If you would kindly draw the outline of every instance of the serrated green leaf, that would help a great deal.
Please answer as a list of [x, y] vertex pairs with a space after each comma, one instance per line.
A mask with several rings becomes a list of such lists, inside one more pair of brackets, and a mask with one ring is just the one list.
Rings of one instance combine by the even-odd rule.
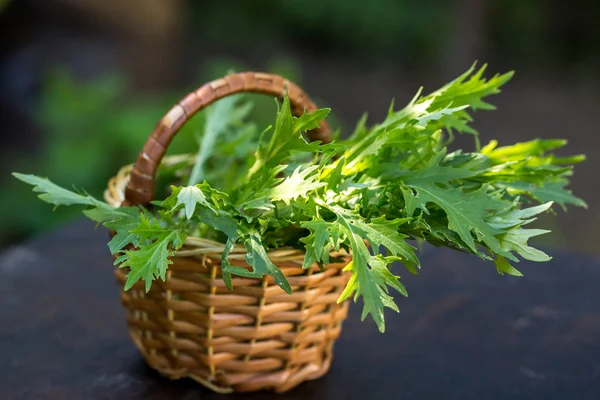
[[567, 190], [565, 187], [569, 183], [567, 179], [559, 179], [553, 182], [548, 182], [541, 185], [529, 184], [525, 182], [513, 182], [502, 185], [509, 189], [515, 190], [519, 192], [524, 192], [528, 193], [537, 200], [544, 203], [549, 202], [554, 202], [560, 205], [564, 211], [566, 209], [566, 205], [569, 204], [580, 207], [589, 208], [585, 201], [573, 195], [571, 191]]
[[407, 216], [412, 216], [417, 209], [422, 209], [425, 213], [429, 212], [427, 207], [429, 203], [434, 204], [444, 210], [448, 219], [448, 228], [457, 233], [472, 252], [477, 253], [475, 239], [479, 240], [495, 252], [501, 254], [503, 253], [495, 236], [502, 231], [490, 225], [486, 220], [493, 214], [506, 210], [510, 207], [504, 202], [487, 195], [483, 189], [470, 192], [465, 192], [451, 184], [451, 180], [469, 177], [468, 172], [455, 168], [438, 166], [434, 164], [424, 170], [415, 172], [402, 177], [404, 184], [413, 190], [404, 190]]
[[56, 205], [87, 205], [92, 206], [96, 205], [96, 201], [90, 196], [81, 195], [61, 187], [55, 184], [46, 178], [42, 178], [37, 176], [18, 173], [12, 173], [13, 176], [18, 179], [33, 186], [33, 191], [43, 193], [37, 196], [44, 201]]
[[233, 289], [232, 277], [231, 274], [232, 266], [228, 258], [235, 245], [235, 240], [230, 237], [227, 241], [224, 249], [221, 256], [221, 269], [222, 275], [224, 282], [229, 290]]
[[185, 215], [187, 219], [191, 219], [196, 209], [197, 205], [208, 208], [215, 211], [211, 204], [208, 201], [206, 196], [199, 185], [194, 186], [180, 187], [172, 186], [172, 193], [162, 204], [164, 207], [169, 208], [172, 213], [182, 206], [185, 211]]
[[519, 276], [517, 277], [523, 276], [521, 272], [514, 268], [507, 259], [503, 257], [498, 255], [494, 261], [494, 263], [499, 274], [506, 274], [514, 276]]
[[548, 210], [552, 206], [553, 202], [548, 202], [540, 205], [521, 209], [516, 208], [512, 208], [503, 212], [490, 217], [489, 224], [495, 228], [500, 229], [506, 229], [522, 225], [531, 222], [535, 219], [534, 217]]
[[286, 92], [281, 108], [278, 111], [275, 127], [273, 134], [267, 143], [263, 143], [263, 135], [259, 148], [255, 154], [256, 160], [250, 169], [247, 178], [249, 179], [263, 168], [269, 169], [280, 164], [285, 159], [290, 156], [293, 152], [299, 152], [316, 153], [327, 150], [333, 150], [335, 146], [323, 146], [316, 142], [310, 143], [303, 137], [303, 133], [307, 131], [318, 127], [321, 121], [326, 117], [330, 110], [325, 108], [316, 110], [310, 113], [305, 112], [299, 117], [294, 117], [291, 112], [290, 102]]
[[350, 224], [341, 216], [338, 222], [342, 231], [348, 239], [353, 255], [352, 261], [344, 268], [344, 271], [351, 271], [352, 275], [344, 290], [340, 296], [338, 302], [344, 301], [354, 294], [354, 302], [361, 296], [363, 300], [363, 310], [361, 316], [362, 321], [370, 314], [382, 333], [385, 329], [384, 314], [383, 310], [385, 306], [395, 309], [391, 298], [382, 288], [378, 283], [369, 267], [369, 263], [371, 256], [365, 244], [360, 236], [353, 232]]
[[247, 238], [244, 242], [247, 252], [245, 259], [248, 265], [252, 267], [252, 272], [242, 267], [232, 266], [228, 263], [223, 269], [224, 273], [235, 274], [241, 276], [255, 278], [261, 278], [266, 274], [273, 276], [275, 283], [288, 293], [292, 293], [292, 288], [280, 269], [273, 264], [269, 258], [267, 253], [262, 243], [261, 238], [258, 232], [254, 231], [249, 233]]
[[238, 228], [239, 230], [239, 223], [236, 219], [232, 217], [230, 213], [220, 210], [216, 212], [210, 211], [207, 209], [203, 209], [197, 212], [199, 220], [214, 229], [222, 232], [230, 238], [236, 239], [239, 235]]
[[89, 195], [76, 193], [58, 186], [46, 178], [42, 178], [34, 175], [29, 175], [17, 173], [12, 173], [14, 177], [33, 186], [32, 191], [42, 193], [37, 197], [46, 202], [58, 206], [63, 205], [67, 206], [72, 205], [90, 206], [94, 207], [83, 211], [85, 215], [93, 221], [101, 223], [107, 221], [124, 218], [128, 218], [136, 213], [135, 208], [115, 208], [104, 202], [98, 200]]
[[528, 245], [527, 243], [530, 238], [551, 232], [551, 231], [539, 229], [530, 229], [514, 228], [499, 236], [500, 246], [505, 250], [510, 252], [513, 251], [520, 255], [523, 258], [531, 261], [542, 262], [548, 261], [552, 258], [545, 253]]
[[124, 290], [128, 290], [140, 279], [145, 282], [147, 292], [155, 279], [165, 279], [167, 268], [172, 263], [169, 258], [182, 246], [186, 236], [184, 231], [167, 226], [152, 215], [141, 213], [138, 224], [132, 229], [121, 226], [122, 232], [128, 232], [136, 236], [131, 242], [136, 244], [136, 249], [122, 251], [122, 255], [115, 260], [115, 264], [119, 264], [120, 268], [130, 268]]
[[116, 233], [114, 237], [109, 241], [108, 246], [110, 251], [113, 255], [119, 252], [125, 247], [129, 245], [135, 246], [139, 245], [138, 235], [130, 231], [138, 226], [138, 221], [134, 219], [130, 221], [125, 222], [121, 221], [115, 221], [104, 224], [106, 228], [114, 230]]
[[[384, 307], [398, 311], [397, 307], [387, 290], [387, 285], [391, 286], [403, 294], [406, 293], [403, 286], [398, 282], [398, 278], [389, 272], [386, 265], [398, 257], [384, 257], [380, 255], [372, 256], [364, 241], [370, 235], [356, 222], [360, 220], [349, 211], [336, 208], [331, 208], [337, 214], [337, 224], [341, 233], [345, 236], [352, 251], [353, 259], [344, 270], [352, 272], [352, 276], [337, 302], [343, 301], [348, 298], [354, 293], [354, 301], [362, 296], [363, 304], [362, 320], [370, 314], [381, 332], [385, 331]], [[372, 234], [381, 240], [378, 232]]]
[[399, 228], [403, 221], [399, 219], [393, 220], [387, 220], [382, 216], [367, 222], [361, 218], [351, 220], [352, 225], [363, 232], [361, 236], [369, 241], [372, 245], [377, 247], [382, 246], [390, 252], [393, 256], [399, 256], [401, 261], [406, 264], [410, 268], [419, 267], [419, 261], [415, 253], [415, 248], [406, 243], [408, 236], [398, 232]]
[[[392, 274], [388, 267], [389, 264], [394, 261], [401, 261], [401, 259], [394, 257], [383, 257], [383, 255], [371, 256], [369, 263], [378, 281], [380, 286], [384, 288], [388, 286], [392, 287], [401, 294], [406, 297], [408, 294], [404, 286], [399, 281], [400, 277]], [[395, 310], [398, 311], [397, 306], [392, 302], [395, 306]], [[385, 305], [389, 307], [391, 305]]]
[[282, 201], [288, 204], [299, 197], [306, 197], [308, 193], [323, 187], [326, 186], [326, 182], [318, 182], [319, 176], [315, 174], [318, 168], [317, 166], [311, 166], [303, 169], [299, 166], [293, 173], [270, 191], [270, 196], [272, 201]]
[[547, 151], [557, 149], [565, 146], [567, 142], [563, 139], [548, 139], [544, 140], [540, 139], [536, 139], [530, 141], [517, 143], [509, 146], [496, 147], [498, 141], [492, 141], [487, 146], [482, 149], [482, 153], [497, 163], [503, 163], [513, 161], [519, 161], [528, 157], [544, 155]]
[[123, 207], [115, 208], [107, 204], [103, 204], [102, 202], [97, 202], [93, 208], [87, 209], [82, 211], [85, 216], [89, 219], [96, 222], [103, 223], [106, 227], [106, 222], [111, 221], [128, 221], [132, 219], [137, 219], [141, 211], [136, 207]]
[[135, 250], [128, 250], [124, 252], [125, 257], [117, 260], [121, 262], [119, 268], [130, 268], [125, 285], [124, 290], [128, 290], [140, 279], [144, 281], [146, 291], [150, 290], [152, 283], [155, 279], [165, 279], [168, 266], [173, 263], [170, 259], [178, 249], [183, 245], [184, 235], [181, 231], [167, 231], [156, 238], [153, 242], [146, 244]]
[[306, 252], [303, 264], [303, 268], [307, 268], [321, 261], [328, 262], [329, 251], [330, 247], [326, 246], [329, 242], [330, 238], [329, 230], [331, 226], [331, 223], [321, 220], [314, 220], [302, 223], [302, 227], [309, 229], [312, 233], [310, 235], [299, 240], [304, 243]]

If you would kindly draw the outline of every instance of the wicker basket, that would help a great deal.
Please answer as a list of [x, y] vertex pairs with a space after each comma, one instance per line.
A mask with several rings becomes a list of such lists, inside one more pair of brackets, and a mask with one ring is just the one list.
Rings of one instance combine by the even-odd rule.
[[[342, 262], [329, 264], [322, 270], [315, 265], [307, 269], [301, 268], [305, 253], [296, 249], [281, 249], [269, 253], [270, 258], [284, 273], [294, 291], [289, 295], [276, 285], [270, 275], [260, 279], [233, 277], [233, 291], [228, 290], [221, 279], [220, 260], [223, 244], [200, 238], [189, 237], [173, 258], [164, 282], [157, 280], [147, 294], [141, 281], [120, 296], [128, 313], [127, 320], [131, 337], [149, 365], [171, 379], [189, 377], [217, 392], [252, 391], [268, 389], [283, 393], [304, 381], [320, 377], [327, 372], [331, 363], [334, 343], [340, 333], [342, 322], [347, 316], [348, 302], [336, 303], [349, 278], [342, 270], [351, 258], [348, 254], [332, 254]], [[169, 157], [163, 160], [167, 147], [183, 123], [198, 111], [221, 98], [238, 92], [256, 92], [282, 97], [286, 88], [294, 114], [314, 111], [316, 107], [300, 88], [276, 75], [247, 72], [230, 75], [204, 85], [187, 96], [164, 116], [146, 142], [134, 165], [125, 167], [110, 181], [104, 197], [112, 205], [148, 205], [154, 195], [155, 178], [159, 164], [173, 162]], [[319, 128], [308, 133], [309, 140], [329, 141], [329, 127], [323, 122]], [[230, 262], [234, 265], [248, 267], [244, 260], [245, 248], [238, 247], [231, 253]], [[122, 287], [125, 282], [126, 270], [116, 268], [116, 277]]]

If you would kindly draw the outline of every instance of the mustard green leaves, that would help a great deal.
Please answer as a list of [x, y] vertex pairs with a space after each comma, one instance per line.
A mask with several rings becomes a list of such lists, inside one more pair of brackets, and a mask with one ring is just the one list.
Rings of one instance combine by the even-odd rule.
[[[207, 237], [225, 243], [222, 259], [222, 277], [230, 289], [233, 285], [232, 275], [259, 278], [268, 273], [284, 291], [290, 293], [292, 288], [281, 271], [268, 257], [269, 250], [281, 247], [297, 247], [305, 250], [303, 268], [331, 263], [330, 252], [346, 249], [352, 252], [353, 260], [345, 269], [352, 275], [339, 300], [362, 298], [363, 319], [370, 315], [382, 332], [385, 328], [384, 308], [398, 311], [393, 294], [408, 295], [394, 270], [394, 263], [402, 264], [413, 274], [421, 267], [413, 242], [419, 240], [465, 252], [493, 262], [498, 273], [520, 276], [520, 272], [511, 264], [523, 259], [542, 262], [550, 260], [549, 256], [529, 244], [529, 240], [549, 231], [525, 227], [555, 204], [563, 208], [569, 205], [586, 207], [585, 203], [566, 189], [574, 164], [583, 161], [583, 156], [559, 157], [551, 153], [567, 144], [562, 139], [536, 140], [500, 147], [495, 140], [480, 149], [477, 132], [471, 125], [473, 111], [494, 109], [486, 97], [498, 93], [513, 73], [484, 78], [485, 67], [476, 70], [474, 66], [461, 76], [428, 95], [417, 94], [404, 108], [396, 110], [393, 103], [384, 121], [369, 126], [366, 116], [360, 120], [352, 134], [330, 144], [310, 143], [305, 139], [306, 132], [319, 126], [330, 110], [325, 108], [293, 117], [287, 95], [278, 110], [273, 129], [266, 129], [255, 143], [243, 135], [245, 145], [237, 149], [236, 157], [243, 159], [233, 174], [246, 179], [232, 179], [231, 169], [225, 164], [223, 170], [206, 173], [207, 151], [201, 149], [191, 172], [181, 170], [182, 181], [196, 183], [199, 177], [207, 177], [203, 183], [184, 186], [173, 185], [167, 199], [153, 202], [153, 211], [130, 207], [114, 208], [85, 194], [74, 193], [36, 176], [15, 174], [17, 178], [33, 186], [43, 200], [56, 205], [83, 205], [87, 216], [117, 233], [108, 245], [120, 266], [130, 268], [125, 289], [142, 280], [147, 290], [155, 279], [164, 279], [172, 256], [184, 243], [187, 236]], [[214, 140], [217, 132], [245, 126], [249, 105], [229, 102], [211, 114], [212, 121], [205, 133], [208, 147], [216, 154], [233, 154], [227, 143]], [[471, 134], [475, 137], [475, 151], [449, 150], [455, 132]], [[245, 246], [248, 268], [230, 265], [228, 256], [236, 244]], [[227, 187], [226, 193], [214, 187]]]

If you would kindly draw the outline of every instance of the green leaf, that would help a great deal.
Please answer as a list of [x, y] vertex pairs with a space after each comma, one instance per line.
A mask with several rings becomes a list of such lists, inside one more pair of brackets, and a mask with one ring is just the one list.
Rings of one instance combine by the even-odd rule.
[[118, 220], [105, 223], [104, 226], [117, 232], [109, 242], [108, 245], [109, 249], [113, 255], [117, 253], [127, 246], [131, 245], [135, 246], [139, 245], [138, 235], [130, 232], [138, 226], [138, 219], [132, 219], [126, 221]]
[[404, 221], [399, 219], [393, 220], [386, 220], [384, 216], [372, 220], [367, 222], [361, 218], [354, 219], [350, 221], [355, 228], [362, 231], [361, 236], [369, 241], [372, 245], [377, 247], [382, 246], [386, 248], [393, 256], [399, 256], [399, 259], [411, 269], [419, 266], [419, 261], [415, 253], [415, 248], [406, 243], [408, 236], [398, 232], [400, 226]]
[[129, 267], [131, 271], [127, 274], [127, 278], [124, 290], [129, 290], [135, 283], [141, 279], [145, 282], [146, 291], [149, 291], [153, 281], [159, 278], [164, 280], [166, 276], [167, 267], [173, 262], [169, 259], [182, 246], [186, 236], [186, 234], [180, 230], [161, 226], [156, 219], [150, 219], [142, 214], [138, 226], [129, 232], [138, 236], [138, 248], [133, 250], [128, 250], [124, 251], [123, 256], [114, 261], [121, 268]]
[[377, 160], [375, 155], [387, 147], [392, 147], [394, 152], [406, 152], [405, 161], [426, 160], [441, 150], [441, 129], [445, 129], [446, 133], [450, 135], [454, 131], [476, 134], [475, 130], [468, 125], [472, 119], [468, 113], [468, 109], [494, 109], [491, 105], [482, 100], [487, 96], [498, 93], [500, 88], [512, 77], [512, 73], [497, 75], [488, 80], [483, 78], [484, 66], [474, 73], [475, 64], [467, 72], [439, 89], [426, 96], [421, 96], [421, 89], [405, 108], [395, 112], [392, 105], [385, 120], [370, 129], [365, 128], [364, 123], [359, 124], [357, 131], [347, 142], [348, 148], [345, 154], [347, 165], [344, 172], [351, 174], [359, 171], [372, 169], [373, 161], [377, 164], [384, 160]]
[[507, 259], [499, 255], [497, 255], [496, 260], [495, 258], [494, 263], [499, 274], [506, 274], [514, 276], [519, 276], [517, 277], [523, 276], [521, 272], [516, 269], [511, 265]]
[[500, 246], [507, 251], [513, 251], [519, 254], [523, 258], [532, 261], [543, 262], [551, 260], [551, 257], [539, 250], [527, 245], [528, 239], [543, 234], [548, 233], [551, 231], [539, 229], [528, 229], [514, 228], [499, 236]]
[[261, 278], [266, 274], [273, 276], [275, 283], [288, 293], [292, 293], [292, 288], [280, 269], [271, 262], [261, 240], [260, 233], [253, 231], [248, 234], [248, 238], [244, 241], [247, 251], [245, 259], [249, 266], [252, 267], [252, 272], [242, 267], [232, 266], [227, 262], [223, 269], [226, 274], [235, 274], [241, 276], [255, 278]]
[[95, 207], [87, 209], [82, 211], [85, 216], [89, 219], [96, 222], [103, 223], [106, 227], [106, 222], [123, 220], [128, 221], [137, 219], [140, 213], [140, 209], [136, 207], [122, 207], [116, 208], [104, 203], [97, 201]]
[[221, 256], [221, 269], [222, 275], [224, 282], [229, 290], [233, 290], [233, 286], [231, 272], [233, 268], [228, 258], [235, 245], [235, 239], [233, 239], [230, 236], [227, 241], [224, 249]]
[[498, 229], [504, 229], [511, 228], [525, 224], [534, 221], [536, 216], [548, 210], [552, 206], [553, 202], [548, 202], [540, 205], [521, 209], [517, 208], [513, 208], [497, 214], [489, 218], [489, 224]]
[[565, 179], [560, 179], [553, 182], [545, 183], [541, 185], [530, 184], [525, 182], [515, 182], [507, 183], [503, 185], [505, 188], [515, 190], [520, 193], [524, 192], [529, 193], [532, 197], [541, 202], [554, 202], [560, 205], [563, 210], [566, 210], [566, 205], [569, 204], [580, 207], [589, 208], [585, 201], [573, 195], [571, 191], [567, 190], [565, 187], [569, 182]]
[[197, 204], [199, 204], [212, 210], [214, 210], [207, 200], [206, 197], [200, 188], [196, 186], [187, 186], [189, 187], [177, 188], [173, 188], [173, 192], [178, 191], [177, 196], [177, 203], [171, 211], [177, 209], [180, 205], [184, 206], [186, 218], [189, 219], [192, 217], [196, 208]]
[[[321, 108], [323, 109], [318, 109], [310, 113], [306, 113], [306, 111], [299, 117], [292, 117], [293, 126], [292, 131], [293, 134], [302, 133], [318, 128], [320, 124], [327, 116], [330, 113], [331, 109], [327, 108]], [[281, 134], [285, 134], [283, 130], [282, 130]]]
[[394, 310], [393, 302], [390, 296], [379, 286], [377, 281], [372, 275], [368, 266], [370, 256], [363, 242], [361, 245], [360, 239], [350, 232], [348, 232], [353, 239], [350, 239], [353, 252], [353, 259], [344, 269], [344, 271], [351, 271], [352, 275], [343, 292], [338, 299], [338, 303], [347, 299], [354, 293], [354, 302], [362, 295], [363, 301], [363, 310], [361, 316], [361, 321], [365, 319], [367, 315], [371, 315], [381, 333], [385, 331], [384, 313], [383, 310], [386, 305]]
[[317, 262], [326, 261], [324, 257], [328, 258], [330, 246], [326, 246], [330, 241], [330, 234], [329, 230], [332, 224], [323, 220], [316, 219], [302, 223], [302, 227], [309, 229], [311, 232], [310, 236], [300, 239], [305, 245], [306, 252], [303, 264], [303, 268], [308, 268]]
[[566, 140], [562, 139], [543, 140], [539, 139], [518, 143], [508, 146], [497, 148], [497, 141], [492, 141], [480, 151], [498, 164], [513, 161], [520, 161], [529, 157], [536, 156], [543, 156], [547, 151], [563, 147], [567, 144]]
[[43, 193], [37, 196], [45, 202], [58, 206], [63, 205], [73, 205], [92, 206], [93, 208], [83, 211], [87, 217], [96, 222], [103, 222], [135, 216], [139, 211], [135, 208], [124, 207], [120, 208], [116, 208], [104, 202], [98, 200], [89, 195], [79, 194], [63, 188], [55, 184], [46, 178], [42, 178], [34, 175], [29, 175], [17, 173], [13, 173], [13, 176], [20, 180], [33, 186], [33, 192]]
[[477, 253], [475, 239], [482, 242], [495, 252], [503, 254], [496, 236], [502, 231], [490, 225], [486, 220], [493, 214], [506, 210], [509, 206], [504, 202], [496, 199], [486, 194], [483, 188], [470, 192], [465, 192], [459, 188], [455, 188], [450, 180], [468, 177], [470, 172], [455, 168], [438, 166], [434, 163], [423, 170], [412, 173], [402, 177], [404, 184], [413, 190], [404, 190], [404, 194], [407, 215], [411, 217], [416, 209], [422, 209], [425, 213], [429, 212], [426, 204], [431, 203], [441, 208], [446, 214], [448, 221], [448, 228], [458, 234], [463, 242], [467, 245], [472, 252]]
[[37, 196], [44, 201], [56, 205], [96, 205], [96, 201], [90, 196], [81, 195], [63, 188], [53, 183], [46, 178], [42, 178], [34, 175], [29, 175], [17, 173], [11, 174], [18, 179], [33, 186], [34, 186], [33, 191], [43, 193]]
[[225, 234], [230, 238], [236, 239], [239, 235], [239, 222], [227, 212], [222, 210], [218, 210], [214, 212], [207, 209], [203, 209], [198, 212], [198, 220], [208, 225], [212, 228]]
[[227, 197], [227, 195], [210, 187], [209, 183], [205, 182], [194, 186], [181, 187], [171, 186], [172, 192], [168, 198], [158, 204], [167, 209], [173, 212], [183, 206], [186, 218], [191, 219], [195, 212], [198, 205], [211, 210], [216, 213], [216, 209], [218, 206], [218, 202]]
[[338, 214], [338, 222], [341, 230], [348, 240], [353, 253], [353, 259], [343, 270], [351, 271], [352, 275], [346, 287], [338, 300], [340, 302], [348, 298], [354, 293], [355, 302], [359, 297], [363, 297], [363, 308], [361, 319], [365, 319], [370, 314], [381, 332], [385, 332], [384, 306], [399, 311], [393, 300], [387, 292], [387, 284], [396, 288], [400, 287], [396, 278], [388, 271], [383, 258], [371, 256], [366, 245], [349, 220], [342, 215]]
[[218, 137], [222, 141], [229, 141], [230, 138], [224, 136], [233, 126], [241, 124], [244, 119], [248, 116], [253, 107], [252, 103], [244, 103], [238, 106], [239, 95], [221, 99], [207, 109], [207, 116], [203, 134], [199, 141], [200, 144], [196, 161], [193, 165], [188, 183], [188, 186], [192, 186], [201, 182], [206, 177], [205, 166], [208, 160], [215, 151], [216, 143]]
[[334, 146], [322, 145], [318, 142], [308, 143], [302, 134], [307, 131], [317, 128], [322, 120], [328, 115], [331, 109], [319, 109], [309, 113], [304, 112], [300, 117], [294, 117], [291, 112], [290, 102], [286, 92], [281, 108], [278, 111], [275, 127], [273, 134], [267, 143], [263, 143], [264, 135], [261, 138], [261, 142], [255, 155], [256, 159], [248, 174], [248, 180], [255, 174], [263, 168], [269, 169], [280, 164], [285, 159], [290, 156], [293, 152], [299, 152], [316, 153], [328, 150], [332, 151], [335, 147]]
[[[331, 226], [336, 226], [336, 230], [344, 236], [344, 240], [352, 250], [352, 261], [343, 269], [353, 273], [338, 302], [343, 301], [353, 295], [355, 301], [361, 296], [363, 300], [362, 320], [370, 314], [381, 332], [385, 331], [384, 310], [385, 306], [398, 312], [398, 308], [389, 294], [387, 287], [390, 286], [406, 296], [406, 291], [395, 276], [388, 270], [387, 265], [398, 260], [407, 261], [402, 257], [385, 257], [380, 254], [372, 255], [364, 240], [369, 240], [376, 244], [389, 245], [391, 252], [407, 253], [408, 258], [414, 259], [414, 264], [418, 264], [418, 260], [399, 243], [391, 243], [390, 239], [384, 238], [384, 234], [392, 234], [392, 240], [401, 238], [397, 232], [393, 232], [392, 226], [399, 226], [399, 221], [385, 221], [381, 219], [374, 223], [368, 224], [352, 211], [343, 209], [339, 207], [324, 206], [334, 212], [338, 219]], [[330, 226], [325, 230], [323, 226], [313, 222], [309, 226], [322, 237], [324, 232], [333, 232]], [[322, 244], [323, 240], [319, 239], [317, 243]], [[371, 250], [376, 252], [377, 248]]]
[[[392, 274], [388, 267], [389, 264], [394, 261], [400, 261], [401, 259], [394, 257], [385, 257], [379, 254], [379, 255], [371, 257], [369, 263], [371, 266], [377, 281], [380, 287], [385, 288], [386, 286], [390, 286], [404, 296], [407, 298], [408, 294], [404, 286], [399, 281], [400, 277]], [[398, 311], [394, 303], [392, 301], [393, 306], [385, 304], [385, 305]]]
[[270, 192], [271, 201], [282, 201], [288, 204], [299, 197], [306, 197], [308, 193], [323, 187], [326, 186], [326, 182], [318, 182], [319, 176], [315, 174], [319, 166], [314, 166], [306, 167], [302, 171], [300, 165], [292, 174], [292, 175], [286, 178], [278, 185], [273, 188]]
[[467, 71], [441, 88], [433, 92], [427, 97], [435, 99], [431, 107], [437, 107], [451, 103], [454, 106], [470, 105], [468, 106], [475, 110], [480, 109], [489, 110], [493, 110], [494, 106], [484, 101], [483, 98], [500, 93], [500, 88], [510, 80], [515, 72], [509, 72], [502, 74], [496, 74], [488, 80], [482, 77], [488, 66], [485, 64], [475, 72], [475, 63]]

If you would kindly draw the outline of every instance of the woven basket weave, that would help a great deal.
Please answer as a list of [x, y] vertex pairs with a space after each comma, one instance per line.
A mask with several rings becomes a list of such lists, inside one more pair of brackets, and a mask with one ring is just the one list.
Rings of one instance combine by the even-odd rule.
[[[333, 253], [332, 258], [339, 260], [321, 269], [316, 265], [303, 270], [304, 252], [296, 249], [280, 249], [269, 253], [269, 259], [283, 271], [293, 289], [293, 294], [286, 294], [269, 275], [259, 279], [233, 277], [233, 291], [228, 290], [221, 278], [220, 263], [224, 244], [190, 236], [173, 258], [164, 281], [156, 280], [147, 294], [141, 281], [120, 296], [128, 313], [127, 320], [131, 337], [149, 365], [167, 377], [174, 379], [189, 377], [217, 392], [252, 391], [268, 389], [283, 393], [304, 381], [320, 377], [327, 372], [331, 363], [334, 343], [340, 333], [342, 322], [347, 316], [348, 302], [336, 303], [350, 276], [342, 270], [352, 258], [347, 253]], [[154, 196], [155, 178], [159, 164], [180, 161], [178, 157], [164, 157], [167, 147], [184, 122], [197, 112], [220, 98], [239, 92], [256, 92], [282, 97], [286, 88], [295, 115], [315, 110], [316, 106], [300, 88], [276, 75], [246, 72], [232, 75], [209, 83], [187, 96], [165, 115], [149, 138], [134, 165], [122, 168], [109, 182], [104, 198], [112, 205], [148, 205]], [[329, 127], [323, 122], [319, 128], [308, 133], [309, 139], [329, 142]], [[230, 257], [230, 264], [249, 268], [244, 259], [246, 250], [241, 246], [235, 248]], [[127, 271], [116, 268], [117, 281], [123, 288]]]

